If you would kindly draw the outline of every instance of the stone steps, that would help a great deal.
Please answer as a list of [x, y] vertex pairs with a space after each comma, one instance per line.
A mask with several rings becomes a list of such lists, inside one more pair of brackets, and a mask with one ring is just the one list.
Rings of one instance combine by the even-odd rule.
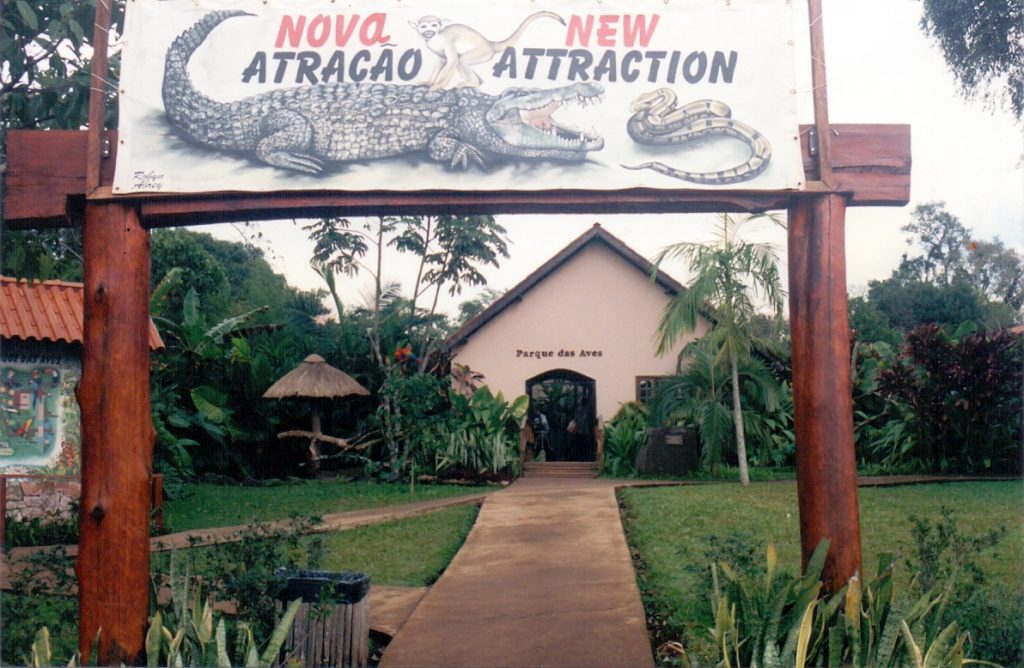
[[541, 477], [576, 478], [594, 478], [599, 474], [596, 462], [527, 462], [524, 466], [524, 477], [536, 478]]

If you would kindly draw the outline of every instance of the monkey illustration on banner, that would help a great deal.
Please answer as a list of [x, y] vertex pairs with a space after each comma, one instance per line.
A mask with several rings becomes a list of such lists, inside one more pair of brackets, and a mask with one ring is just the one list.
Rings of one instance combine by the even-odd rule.
[[461, 82], [457, 86], [479, 87], [482, 81], [471, 66], [487, 62], [518, 41], [530, 23], [539, 18], [551, 18], [565, 26], [565, 21], [559, 15], [549, 11], [540, 11], [528, 16], [508, 38], [497, 42], [489, 40], [476, 30], [466, 25], [457, 23], [445, 25], [441, 18], [428, 15], [410, 23], [425, 41], [427, 46], [439, 59], [432, 75], [425, 83], [434, 91], [448, 87], [456, 70], [461, 75]]

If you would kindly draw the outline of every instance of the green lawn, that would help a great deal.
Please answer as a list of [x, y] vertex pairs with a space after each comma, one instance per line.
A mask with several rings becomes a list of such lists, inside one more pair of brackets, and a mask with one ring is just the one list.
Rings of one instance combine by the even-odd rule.
[[324, 554], [322, 566], [325, 570], [351, 570], [369, 573], [372, 583], [411, 586], [428, 586], [436, 580], [460, 548], [474, 523], [479, 509], [473, 505], [450, 508], [424, 516], [384, 524], [367, 526], [347, 531], [324, 535]]
[[[435, 581], [461, 546], [473, 525], [478, 512], [478, 506], [468, 504], [413, 518], [322, 535], [324, 551], [320, 569], [368, 572], [373, 583], [412, 586], [427, 586]], [[335, 483], [299, 483], [280, 487], [260, 488], [196, 485], [197, 495], [173, 501], [176, 517], [185, 527], [217, 526], [215, 519], [229, 525], [287, 517], [290, 512], [278, 506], [286, 504], [294, 507], [297, 497], [321, 500], [332, 509], [326, 512], [479, 492], [481, 488], [422, 486], [411, 496], [407, 486], [351, 483], [348, 491]], [[0, 665], [17, 665], [24, 662], [35, 632], [45, 624], [52, 630], [55, 659], [67, 660], [77, 644], [76, 604], [73, 598], [42, 596], [33, 597], [4, 592], [0, 599], [2, 630], [0, 634]], [[180, 551], [181, 569], [187, 564], [191, 574], [216, 576], [204, 570], [206, 546]], [[167, 573], [169, 554], [155, 554], [152, 563], [154, 573]], [[216, 502], [218, 509], [203, 508], [198, 504]], [[222, 547], [230, 553], [234, 543]], [[318, 485], [328, 486], [327, 490], [317, 490]], [[236, 507], [235, 493], [240, 497]]]
[[268, 521], [286, 519], [294, 515], [306, 517], [478, 493], [495, 488], [448, 485], [417, 485], [412, 493], [407, 484], [391, 484], [371, 482], [311, 481], [288, 482], [274, 485], [242, 486], [203, 484], [184, 485], [184, 493], [178, 498], [164, 502], [165, 523], [169, 531], [176, 532], [202, 528], [243, 525], [256, 521]]
[[[663, 624], [654, 630], [659, 640], [678, 639], [680, 634], [698, 638], [710, 620], [707, 601], [709, 541], [716, 541], [719, 553], [738, 542], [755, 545], [761, 564], [765, 544], [774, 539], [779, 552], [780, 566], [794, 573], [799, 569], [799, 524], [795, 483], [756, 483], [745, 489], [734, 484], [625, 489], [620, 492], [628, 540], [643, 561], [638, 577], [648, 610]], [[976, 560], [994, 585], [1012, 593], [1024, 590], [1024, 526], [1022, 522], [1024, 487], [1018, 482], [987, 482], [860, 489], [863, 561], [867, 577], [873, 576], [879, 552], [901, 550], [905, 555], [912, 544], [910, 515], [937, 520], [942, 504], [952, 507], [961, 532], [974, 535], [1002, 525], [1009, 530], [993, 553], [980, 556]], [[901, 558], [897, 575], [907, 576]]]

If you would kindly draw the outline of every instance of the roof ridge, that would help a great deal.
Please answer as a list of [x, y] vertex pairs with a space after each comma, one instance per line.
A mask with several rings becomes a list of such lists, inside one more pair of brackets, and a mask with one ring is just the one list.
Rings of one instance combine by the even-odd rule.
[[[653, 264], [597, 222], [583, 232], [486, 308], [445, 339], [444, 346], [449, 348], [472, 335], [507, 308], [511, 304], [523, 298], [526, 293], [591, 243], [596, 242], [602, 243], [622, 259], [644, 274], [649, 275], [654, 268]], [[667, 291], [675, 293], [686, 289], [683, 285], [664, 272], [659, 270], [655, 275], [653, 281]]]
[[21, 277], [12, 277], [0, 275], [0, 282], [18, 285], [57, 287], [68, 287], [78, 289], [83, 289], [85, 285], [81, 282], [67, 281], [55, 279], [48, 279], [44, 280], [40, 279]]

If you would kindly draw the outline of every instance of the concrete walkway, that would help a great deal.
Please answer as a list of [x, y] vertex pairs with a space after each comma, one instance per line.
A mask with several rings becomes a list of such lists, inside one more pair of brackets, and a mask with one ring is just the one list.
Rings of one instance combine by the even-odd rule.
[[488, 497], [466, 542], [437, 583], [433, 585], [384, 652], [382, 668], [418, 667], [468, 668], [545, 666], [630, 667], [654, 666], [643, 609], [614, 494], [616, 482], [602, 479], [524, 479]]

